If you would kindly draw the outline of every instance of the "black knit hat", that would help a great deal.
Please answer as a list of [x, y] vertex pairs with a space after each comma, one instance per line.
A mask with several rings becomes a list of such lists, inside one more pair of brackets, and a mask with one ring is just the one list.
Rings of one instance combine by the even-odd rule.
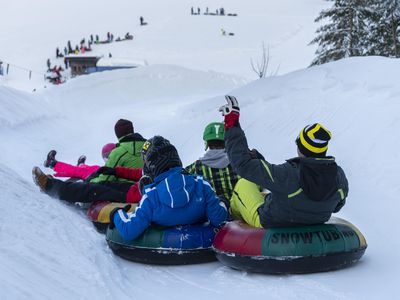
[[123, 119], [119, 119], [116, 123], [114, 129], [115, 129], [115, 133], [118, 139], [119, 139], [129, 134], [135, 133], [134, 132], [133, 125], [131, 121]]
[[143, 173], [153, 178], [153, 179], [162, 173], [174, 167], [182, 167], [182, 163], [175, 147], [166, 139], [161, 136], [154, 136], [154, 137], [146, 141], [143, 146], [142, 151], [142, 157], [144, 162]]
[[314, 123], [316, 124], [309, 125], [302, 129], [299, 135], [296, 140], [296, 143], [300, 152], [307, 157], [325, 157], [328, 147], [328, 143], [332, 136], [330, 132], [319, 123]]

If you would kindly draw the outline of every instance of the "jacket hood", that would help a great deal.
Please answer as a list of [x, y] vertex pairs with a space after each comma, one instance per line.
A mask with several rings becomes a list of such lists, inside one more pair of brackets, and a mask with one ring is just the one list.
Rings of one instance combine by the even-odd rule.
[[338, 167], [333, 157], [326, 157], [324, 158], [296, 158], [289, 161], [291, 161], [299, 164], [300, 175], [299, 180], [300, 186], [305, 194], [313, 201], [323, 201], [338, 190], [338, 182], [337, 178], [338, 174]]
[[172, 208], [182, 207], [186, 205], [190, 200], [195, 192], [195, 178], [191, 176], [184, 175], [184, 169], [181, 167], [175, 167], [161, 174], [155, 178], [153, 187], [156, 187], [156, 191], [158, 195], [159, 201], [163, 204]]
[[226, 168], [230, 163], [230, 162], [225, 149], [209, 149], [204, 155], [204, 156], [199, 159], [203, 164], [209, 167], [221, 169], [222, 168]]
[[132, 133], [127, 135], [126, 135], [122, 137], [119, 139], [119, 143], [122, 143], [136, 141], [147, 141], [138, 133]]

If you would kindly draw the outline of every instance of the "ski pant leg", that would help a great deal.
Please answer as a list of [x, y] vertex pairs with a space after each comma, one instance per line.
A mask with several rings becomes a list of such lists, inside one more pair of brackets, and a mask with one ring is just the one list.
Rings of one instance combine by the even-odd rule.
[[247, 180], [242, 178], [237, 183], [234, 189], [232, 197], [230, 200], [230, 204], [231, 214], [234, 219], [242, 219], [248, 224], [255, 227], [262, 228], [259, 215], [257, 210], [264, 202], [264, 196], [261, 194], [257, 185]]
[[99, 184], [95, 184], [84, 182], [66, 182], [59, 180], [55, 179], [51, 179], [50, 183], [47, 188], [46, 193], [53, 197], [55, 197], [68, 202], [75, 203], [73, 202], [91, 203], [97, 200], [101, 200], [113, 202], [126, 202], [126, 192], [118, 190]]
[[98, 184], [117, 190], [121, 191], [122, 192], [127, 193], [130, 188], [135, 184], [131, 182], [121, 182], [109, 181], [105, 181], [103, 182], [99, 182]]

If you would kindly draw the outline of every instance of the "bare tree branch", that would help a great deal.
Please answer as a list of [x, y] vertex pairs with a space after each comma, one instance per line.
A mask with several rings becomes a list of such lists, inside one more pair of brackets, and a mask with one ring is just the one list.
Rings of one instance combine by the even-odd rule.
[[270, 58], [269, 45], [266, 49], [264, 42], [262, 44], [262, 52], [261, 59], [255, 63], [254, 63], [253, 59], [250, 59], [250, 62], [252, 70], [256, 73], [259, 78], [264, 78], [268, 75], [269, 76], [274, 76], [278, 73], [280, 65], [275, 72], [271, 72], [269, 75], [267, 74], [269, 69], [270, 62]]

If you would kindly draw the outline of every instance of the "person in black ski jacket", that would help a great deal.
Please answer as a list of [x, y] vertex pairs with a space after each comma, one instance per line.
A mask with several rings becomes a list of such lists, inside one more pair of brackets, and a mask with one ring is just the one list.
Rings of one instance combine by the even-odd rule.
[[[325, 156], [328, 148], [328, 142], [332, 137], [330, 132], [318, 122], [303, 128], [296, 140], [298, 156], [278, 165], [272, 164], [264, 159], [251, 157], [245, 135], [239, 124], [239, 104], [234, 96], [225, 96], [228, 103], [220, 108], [224, 117], [225, 129], [225, 143], [229, 159], [235, 172], [242, 177], [236, 185], [233, 196], [230, 201], [231, 211], [234, 218], [240, 218], [255, 227], [296, 226], [321, 224], [329, 220], [331, 214], [340, 210], [345, 203], [348, 192], [348, 183], [344, 171], [336, 164], [334, 156]], [[265, 188], [269, 191], [260, 191]]]

